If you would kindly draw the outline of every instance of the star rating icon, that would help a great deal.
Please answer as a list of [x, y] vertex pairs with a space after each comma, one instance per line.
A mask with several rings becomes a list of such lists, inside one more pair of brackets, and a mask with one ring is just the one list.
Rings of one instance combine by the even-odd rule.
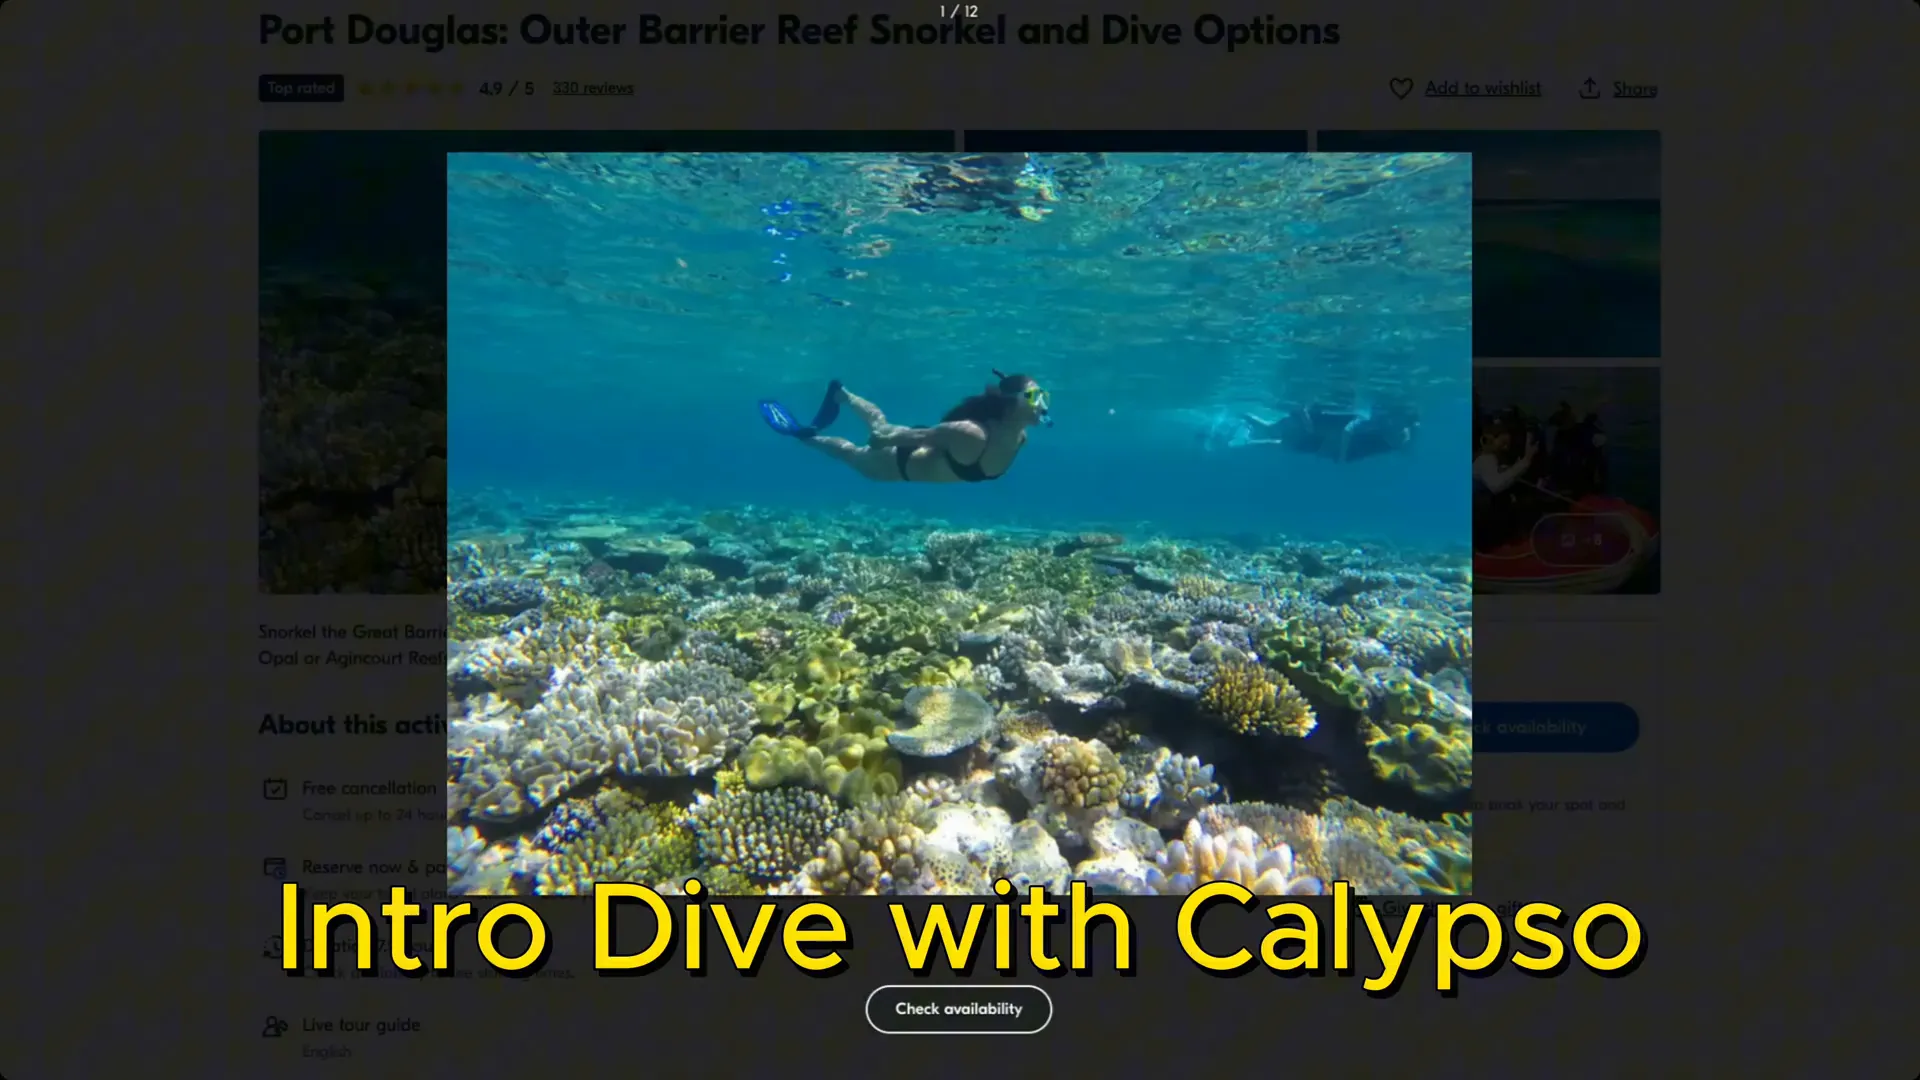
[[435, 80], [359, 80], [355, 86], [359, 96], [384, 98], [426, 96], [438, 97], [443, 95], [458, 96], [464, 92], [464, 84], [460, 82], [442, 82]]

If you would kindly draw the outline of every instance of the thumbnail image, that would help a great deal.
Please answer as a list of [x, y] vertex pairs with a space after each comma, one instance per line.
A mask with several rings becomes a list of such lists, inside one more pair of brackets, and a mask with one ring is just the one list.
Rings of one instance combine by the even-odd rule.
[[1658, 200], [1562, 201], [1477, 201], [1474, 211], [1476, 281], [1475, 355], [1483, 357], [1657, 357], [1660, 353], [1660, 204]]
[[1474, 376], [1474, 589], [1475, 593], [1654, 594], [1660, 592], [1660, 373], [1652, 367], [1481, 367]]
[[1262, 894], [1318, 894], [1340, 879], [1376, 896], [1471, 893], [1472, 517], [1450, 456], [1471, 425], [1471, 164], [1464, 156], [1253, 155], [448, 154], [448, 871], [455, 894], [580, 894], [611, 880], [677, 893], [691, 877], [718, 894], [989, 894], [996, 879], [1063, 892], [1077, 879], [1109, 895], [1183, 894], [1210, 880], [1235, 880]]
[[260, 149], [260, 272], [258, 364], [258, 589], [269, 594], [367, 593], [437, 595], [445, 585], [445, 441], [444, 242], [438, 229], [418, 225], [445, 208], [408, 199], [418, 167], [385, 133], [263, 133]]
[[1494, 358], [1568, 357], [1653, 358], [1661, 352], [1661, 145], [1658, 131], [1391, 131], [1319, 133], [1320, 150], [1395, 152], [1412, 156], [1433, 152], [1471, 153], [1474, 171], [1475, 356]]

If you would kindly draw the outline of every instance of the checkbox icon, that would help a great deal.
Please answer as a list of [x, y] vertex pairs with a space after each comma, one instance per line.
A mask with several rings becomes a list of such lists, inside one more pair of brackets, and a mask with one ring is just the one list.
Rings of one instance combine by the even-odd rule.
[[282, 778], [269, 778], [262, 781], [262, 798], [271, 801], [281, 801], [287, 799], [289, 786], [288, 781]]

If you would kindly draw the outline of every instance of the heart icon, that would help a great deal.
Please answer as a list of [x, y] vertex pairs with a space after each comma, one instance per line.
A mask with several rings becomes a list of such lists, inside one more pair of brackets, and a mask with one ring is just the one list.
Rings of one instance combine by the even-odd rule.
[[1403, 100], [1409, 96], [1414, 86], [1414, 81], [1410, 78], [1391, 78], [1389, 85], [1391, 92], [1398, 98]]

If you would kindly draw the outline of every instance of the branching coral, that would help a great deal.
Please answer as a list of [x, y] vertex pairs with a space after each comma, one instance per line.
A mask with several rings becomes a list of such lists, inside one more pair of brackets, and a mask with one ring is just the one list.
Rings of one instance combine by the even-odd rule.
[[1119, 760], [1108, 747], [1098, 741], [1084, 741], [1065, 736], [1056, 736], [1041, 743], [1038, 774], [1039, 788], [1046, 802], [1052, 807], [1067, 811], [1099, 810], [1117, 804], [1126, 788], [1127, 775]]
[[500, 849], [490, 845], [472, 826], [447, 828], [447, 858], [448, 892], [454, 895], [504, 895], [511, 892], [512, 872]]
[[926, 808], [914, 796], [896, 796], [857, 811], [845, 825], [835, 829], [814, 859], [808, 861], [785, 891], [829, 895], [885, 895], [916, 891], [921, 875], [925, 834], [915, 820]]
[[695, 865], [693, 836], [680, 821], [680, 809], [672, 804], [644, 802], [625, 790], [610, 789], [587, 799], [568, 800], [557, 807], [531, 843], [549, 855], [536, 874], [535, 893], [543, 895], [586, 895], [598, 881], [657, 885], [690, 874]]
[[459, 788], [468, 816], [481, 820], [512, 821], [553, 805], [578, 784], [613, 772], [622, 776], [692, 776], [715, 768], [749, 736], [754, 711], [743, 685], [723, 670], [700, 664], [623, 664], [610, 662], [586, 671], [557, 669], [543, 698], [510, 728], [457, 762], [453, 785]]
[[1242, 658], [1227, 658], [1220, 663], [1200, 698], [1202, 707], [1242, 734], [1272, 733], [1303, 738], [1316, 727], [1315, 713], [1306, 700], [1286, 678], [1255, 662]]
[[534, 628], [514, 631], [505, 636], [471, 643], [465, 648], [454, 650], [449, 658], [449, 678], [454, 684], [473, 679], [504, 695], [516, 695], [543, 687], [558, 668], [592, 668], [630, 656], [630, 649], [604, 625], [589, 620], [565, 618], [544, 621]]
[[475, 615], [513, 616], [542, 606], [547, 600], [547, 589], [541, 582], [522, 578], [490, 576], [456, 583], [450, 587], [448, 598], [451, 605]]
[[1153, 881], [1159, 892], [1185, 894], [1202, 885], [1219, 881], [1232, 881], [1259, 895], [1320, 895], [1325, 884], [1297, 867], [1291, 849], [1285, 844], [1268, 846], [1247, 826], [1226, 826], [1218, 831], [1209, 831], [1207, 821], [1224, 824], [1203, 814], [1189, 822], [1181, 839], [1171, 842], [1157, 860], [1159, 875]]
[[728, 793], [717, 797], [701, 797], [689, 814], [702, 861], [712, 866], [729, 868], [757, 882], [773, 883], [790, 879], [815, 853], [845, 818], [827, 797], [802, 787]]
[[1217, 833], [1236, 826], [1251, 828], [1264, 846], [1289, 845], [1298, 871], [1327, 882], [1346, 881], [1361, 893], [1379, 896], [1471, 894], [1471, 819], [1457, 818], [1437, 823], [1367, 806], [1344, 797], [1328, 800], [1317, 814], [1262, 802], [1210, 807], [1199, 816], [1203, 829]]
[[1157, 828], [1174, 828], [1215, 802], [1225, 801], [1225, 793], [1215, 780], [1213, 766], [1204, 764], [1196, 757], [1178, 755], [1163, 747], [1152, 752], [1132, 770], [1132, 778], [1121, 801], [1128, 809]]

